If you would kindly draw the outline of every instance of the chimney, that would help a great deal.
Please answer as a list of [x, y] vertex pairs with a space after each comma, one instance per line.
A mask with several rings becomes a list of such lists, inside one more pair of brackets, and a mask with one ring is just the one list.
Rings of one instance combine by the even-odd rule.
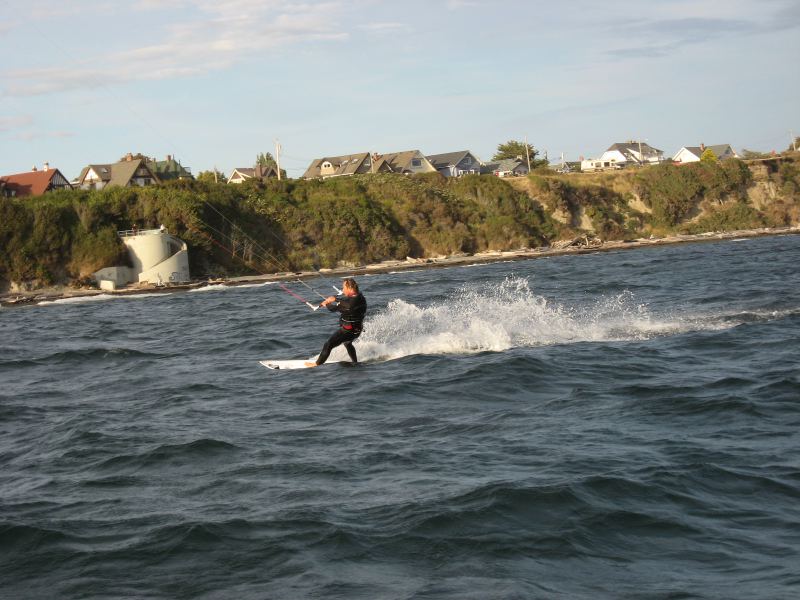
[[166, 161], [169, 162], [172, 160], [172, 155], [168, 154], [167, 156], [166, 154]]
[[34, 165], [31, 170], [34, 172], [37, 172], [38, 170], [36, 166]]
[[43, 167], [43, 169], [45, 172], [49, 171], [49, 162], [44, 162]]
[[704, 144], [705, 143], [700, 143], [700, 151], [703, 152], [706, 148]]
[[129, 162], [133, 160], [133, 156], [130, 152], [126, 154], [125, 160]]

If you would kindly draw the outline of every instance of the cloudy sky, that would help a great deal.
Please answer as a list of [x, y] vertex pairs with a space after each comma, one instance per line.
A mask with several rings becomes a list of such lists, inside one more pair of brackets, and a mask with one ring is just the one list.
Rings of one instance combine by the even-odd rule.
[[596, 156], [613, 143], [640, 138], [671, 155], [685, 145], [729, 143], [736, 149], [783, 150], [790, 144], [790, 131], [800, 135], [800, 2], [794, 0], [625, 0], [553, 2], [530, 0], [303, 0], [139, 0], [131, 4], [110, 0], [0, 0], [0, 174], [21, 172], [47, 161], [73, 179], [85, 164], [113, 162], [129, 151], [159, 157], [172, 154], [196, 173], [216, 167], [228, 174], [237, 166], [251, 166], [258, 152], [274, 151], [274, 140], [281, 140], [284, 168], [297, 177], [314, 157], [369, 151], [390, 152], [417, 148], [428, 154], [468, 149], [488, 160], [500, 142], [525, 137], [552, 160]]

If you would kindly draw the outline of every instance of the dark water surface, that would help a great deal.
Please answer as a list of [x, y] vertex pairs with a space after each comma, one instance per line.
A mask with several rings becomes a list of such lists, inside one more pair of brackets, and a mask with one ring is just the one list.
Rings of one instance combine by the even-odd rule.
[[272, 284], [0, 310], [0, 598], [24, 598], [393, 599], [586, 598], [799, 598], [800, 586], [800, 235], [654, 248], [372, 276], [359, 279], [371, 306], [367, 331], [356, 346], [366, 363], [355, 368], [332, 364], [312, 371], [270, 371], [257, 364], [260, 359], [312, 357], [335, 326], [333, 314], [311, 311]]

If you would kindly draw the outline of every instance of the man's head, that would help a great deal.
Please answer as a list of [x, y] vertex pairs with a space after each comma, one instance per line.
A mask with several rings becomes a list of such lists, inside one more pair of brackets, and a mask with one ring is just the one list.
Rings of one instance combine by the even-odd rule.
[[358, 295], [359, 291], [358, 285], [354, 278], [348, 278], [343, 280], [343, 290], [346, 294], [353, 295]]

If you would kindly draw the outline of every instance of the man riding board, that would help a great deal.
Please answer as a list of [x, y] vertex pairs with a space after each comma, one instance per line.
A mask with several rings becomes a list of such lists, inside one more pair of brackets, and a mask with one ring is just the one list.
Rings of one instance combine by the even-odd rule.
[[363, 328], [363, 320], [367, 310], [366, 300], [359, 290], [358, 285], [354, 279], [348, 278], [343, 281], [343, 296], [339, 298], [332, 295], [319, 304], [331, 311], [340, 313], [339, 328], [325, 343], [318, 357], [315, 362], [309, 361], [305, 363], [305, 367], [314, 367], [324, 364], [333, 348], [343, 344], [353, 364], [357, 364], [357, 354], [352, 342], [360, 336]]

